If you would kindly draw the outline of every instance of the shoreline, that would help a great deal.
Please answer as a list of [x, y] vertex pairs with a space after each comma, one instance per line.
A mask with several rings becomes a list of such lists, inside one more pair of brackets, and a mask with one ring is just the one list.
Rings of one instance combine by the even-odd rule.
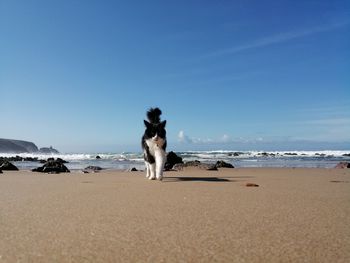
[[[144, 172], [130, 172], [110, 170], [86, 174], [76, 172], [56, 174], [45, 174], [28, 171], [4, 171], [0, 176], [0, 231], [2, 235], [0, 242], [0, 262], [32, 261], [39, 262], [91, 262], [111, 262], [115, 261], [132, 262], [176, 262], [180, 261], [193, 262], [296, 262], [300, 261], [317, 262], [348, 262], [350, 258], [350, 169], [306, 168], [241, 168], [229, 169], [221, 168], [217, 171], [190, 169], [166, 172], [163, 181], [149, 181], [144, 176]], [[256, 184], [260, 187], [246, 187], [247, 183]]]
[[[222, 160], [237, 167], [246, 167], [250, 168], [261, 167], [292, 167], [331, 168], [336, 166], [339, 162], [350, 161], [350, 150], [346, 151], [330, 151], [282, 151], [278, 152], [252, 151], [241, 152], [233, 151], [199, 151], [175, 152], [185, 162], [197, 160], [203, 163], [207, 163], [212, 164]], [[71, 170], [81, 170], [88, 166], [100, 166], [101, 168], [127, 170], [134, 167], [137, 169], [144, 169], [143, 155], [139, 152], [131, 153], [111, 153], [107, 154], [99, 153], [62, 154], [50, 155], [20, 154], [0, 154], [0, 163], [2, 157], [14, 163], [19, 169], [33, 169], [41, 166], [41, 161], [45, 162], [49, 158], [59, 158], [69, 162], [65, 165]]]
[[[187, 167], [181, 168], [184, 170], [170, 170], [164, 171], [165, 177], [167, 173], [180, 173], [184, 171], [196, 171], [213, 172], [213, 173], [222, 171], [231, 170], [241, 170], [239, 171], [248, 170], [270, 170], [268, 169], [277, 170], [334, 170], [342, 170], [346, 171], [346, 168], [343, 169], [334, 167], [278, 167], [272, 166], [266, 167], [268, 166], [260, 167], [244, 167], [224, 168], [220, 168], [219, 167], [217, 171], [213, 171], [189, 166], [191, 167]], [[103, 168], [100, 170], [93, 172], [85, 173], [88, 174], [111, 173], [114, 172], [118, 173], [139, 174], [143, 172], [145, 173], [145, 169], [139, 169], [136, 171], [132, 171], [129, 169], [107, 168]], [[2, 170], [4, 173], [9, 172], [9, 173], [24, 172], [29, 172], [37, 174], [57, 175], [68, 174], [66, 175], [73, 174], [83, 174], [83, 169], [70, 169], [70, 173], [66, 173], [62, 172], [58, 173], [40, 173], [33, 171], [29, 169], [24, 168], [17, 171], [6, 170]], [[204, 163], [207, 164], [214, 164], [212, 163]]]

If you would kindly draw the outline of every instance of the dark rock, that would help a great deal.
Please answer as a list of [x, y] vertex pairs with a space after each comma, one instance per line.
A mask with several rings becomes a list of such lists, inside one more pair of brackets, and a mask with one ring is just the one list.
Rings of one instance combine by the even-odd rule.
[[130, 169], [131, 172], [138, 171], [135, 167], [134, 167]]
[[197, 160], [193, 160], [195, 161], [189, 161], [185, 163], [186, 168], [187, 167], [194, 166], [200, 166], [201, 164], [201, 162]]
[[268, 156], [268, 153], [266, 152], [261, 152], [263, 153], [258, 153], [258, 155], [264, 156]]
[[206, 167], [201, 168], [204, 169], [205, 169], [209, 171], [217, 171], [218, 170], [216, 166], [214, 165], [210, 165]]
[[297, 156], [297, 153], [291, 153], [287, 152], [285, 153], [284, 154], [284, 155], [291, 156]]
[[175, 164], [172, 169], [175, 170], [182, 170], [184, 168], [184, 164]]
[[350, 157], [350, 153], [346, 153], [346, 154], [341, 155], [345, 157]]
[[217, 161], [217, 163], [215, 165], [216, 168], [234, 168], [234, 166], [232, 164], [225, 162], [221, 160], [222, 161]]
[[342, 169], [349, 168], [350, 168], [350, 163], [348, 162], [339, 162], [334, 168]]
[[58, 173], [65, 172], [69, 173], [70, 172], [68, 168], [63, 164], [63, 160], [59, 158], [56, 160], [53, 159], [55, 158], [48, 158], [47, 162], [41, 167], [35, 168], [31, 170], [34, 172], [53, 173]]
[[67, 171], [63, 171], [62, 172], [61, 167], [44, 167], [42, 171], [44, 173], [56, 173], [65, 172]]
[[98, 171], [104, 169], [98, 166], [89, 166], [84, 169], [85, 170], [91, 170]]
[[[263, 153], [258, 153], [259, 156], [268, 157], [269, 156], [273, 157], [277, 154], [265, 152], [261, 152]], [[287, 153], [287, 156], [289, 154], [290, 155], [294, 155], [292, 154]]]
[[69, 162], [64, 160], [60, 158], [57, 158], [56, 161], [62, 163], [62, 164], [65, 163], [69, 163]]
[[16, 156], [11, 158], [13, 162], [14, 161], [23, 161], [26, 159], [21, 157], [17, 155]]
[[90, 166], [86, 167], [84, 170], [83, 168], [83, 172], [98, 172], [102, 170], [104, 168], [102, 168], [98, 166]]
[[23, 157], [16, 155], [18, 156], [12, 157], [0, 157], [0, 163], [4, 162], [2, 161], [7, 161], [11, 162], [16, 161], [16, 162], [25, 161], [30, 161], [34, 162], [38, 161], [38, 159], [36, 156], [35, 158], [31, 157]]
[[193, 167], [201, 169], [210, 170], [217, 170], [217, 167], [213, 164], [201, 163], [200, 161], [196, 160], [195, 161], [191, 161], [184, 163], [179, 163], [174, 165], [173, 168], [173, 169], [178, 170], [183, 170], [184, 167]]
[[100, 159], [102, 158], [98, 155], [97, 154], [96, 159]]
[[7, 170], [18, 171], [19, 169], [14, 165], [8, 161], [3, 161], [0, 167], [0, 170]]
[[171, 170], [174, 166], [174, 165], [179, 163], [183, 163], [182, 157], [180, 157], [175, 153], [172, 151], [171, 151], [167, 154], [167, 158], [164, 168], [164, 170]]
[[232, 153], [228, 153], [228, 156], [233, 156], [237, 157], [244, 154], [243, 152], [234, 152]]
[[1, 169], [0, 172], [1, 173], [3, 173]]
[[23, 161], [26, 159], [21, 157], [17, 155], [14, 157], [10, 157], [6, 158], [7, 160], [11, 162], [12, 161]]
[[40, 167], [34, 168], [30, 171], [35, 172], [43, 172], [44, 166]]
[[200, 166], [197, 166], [201, 169], [203, 169], [213, 171], [218, 171], [217, 167], [213, 164], [206, 164], [205, 163], [201, 164]]

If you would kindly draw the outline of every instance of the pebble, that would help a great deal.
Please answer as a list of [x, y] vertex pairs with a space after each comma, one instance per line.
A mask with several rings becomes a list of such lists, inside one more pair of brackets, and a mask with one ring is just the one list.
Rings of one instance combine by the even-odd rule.
[[259, 187], [259, 185], [254, 183], [246, 183], [246, 186], [249, 187]]

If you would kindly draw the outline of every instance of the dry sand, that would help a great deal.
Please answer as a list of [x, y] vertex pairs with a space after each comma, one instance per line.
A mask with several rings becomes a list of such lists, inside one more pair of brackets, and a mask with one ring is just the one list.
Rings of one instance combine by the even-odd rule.
[[[94, 174], [83, 174], [77, 173], [53, 175], [35, 173], [24, 171], [0, 174], [0, 262], [350, 262], [350, 169], [271, 169], [267, 168], [243, 169], [222, 169], [218, 171], [185, 170], [180, 172], [167, 172], [163, 182], [146, 180], [141, 172], [106, 171]], [[247, 182], [258, 184], [260, 187], [245, 187]]]

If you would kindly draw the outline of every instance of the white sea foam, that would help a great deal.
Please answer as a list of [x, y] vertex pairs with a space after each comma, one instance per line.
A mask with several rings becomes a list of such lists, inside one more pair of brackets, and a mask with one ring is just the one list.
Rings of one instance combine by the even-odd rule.
[[60, 158], [64, 160], [70, 161], [71, 160], [95, 160], [98, 155], [101, 159], [108, 160], [118, 160], [122, 161], [125, 160], [129, 160], [132, 158], [138, 159], [140, 155], [141, 154], [135, 153], [72, 153], [52, 154], [30, 153], [0, 153], [1, 158], [2, 157], [8, 157], [6, 158], [12, 157], [19, 156], [23, 158], [32, 158], [43, 159], [45, 160], [49, 158]]
[[[182, 152], [187, 155], [196, 156], [202, 158], [206, 158], [211, 159], [213, 156], [218, 157], [222, 156], [223, 157], [227, 157], [227, 156], [236, 158], [242, 156], [252, 156], [256, 157], [263, 156], [265, 152], [267, 155], [285, 156], [305, 156], [309, 157], [328, 156], [341, 157], [345, 154], [349, 154], [350, 150], [333, 150], [311, 151], [287, 151], [289, 150], [283, 151], [239, 151], [219, 150], [213, 151], [194, 151]], [[238, 153], [238, 156], [235, 156], [234, 153]]]

